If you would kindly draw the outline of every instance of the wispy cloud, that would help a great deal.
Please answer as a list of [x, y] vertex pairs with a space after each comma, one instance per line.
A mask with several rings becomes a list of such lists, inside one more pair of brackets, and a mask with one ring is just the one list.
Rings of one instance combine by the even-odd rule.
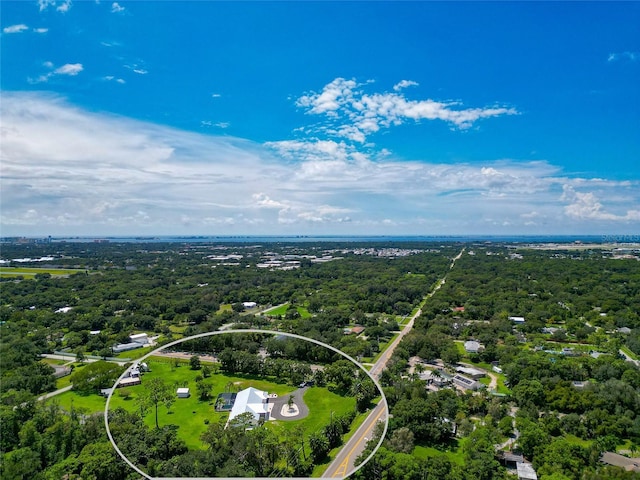
[[139, 232], [166, 233], [166, 225], [179, 225], [184, 233], [224, 232], [229, 234], [254, 232], [257, 225], [263, 233], [286, 233], [313, 232], [318, 225], [323, 233], [388, 233], [391, 225], [395, 232], [408, 234], [478, 232], [491, 233], [572, 233], [599, 233], [623, 228], [636, 231], [640, 225], [640, 182], [568, 177], [558, 168], [543, 161], [497, 160], [480, 164], [447, 164], [427, 161], [405, 161], [386, 151], [363, 151], [345, 139], [318, 139], [290, 140], [260, 144], [228, 136], [202, 135], [120, 117], [84, 111], [55, 96], [31, 93], [3, 92], [1, 161], [3, 166], [1, 223], [6, 234], [17, 233], [131, 234], [132, 224]]
[[39, 10], [42, 11], [46, 10], [48, 7], [53, 6], [56, 4], [56, 0], [38, 0], [38, 2]]
[[623, 61], [627, 61], [634, 62], [640, 60], [640, 52], [630, 51], [624, 51], [626, 52], [614, 53], [610, 53], [607, 60], [609, 62]]
[[59, 12], [65, 13], [70, 10], [70, 9], [72, 5], [72, 1], [70, 0], [64, 0], [62, 3], [57, 6], [56, 5], [56, 10]]
[[116, 78], [115, 76], [109, 75], [102, 78], [107, 81], [112, 81], [121, 84], [125, 84], [126, 82], [124, 79], [120, 78]]
[[230, 122], [214, 122], [206, 120], [202, 120], [204, 121], [201, 121], [201, 125], [205, 127], [215, 127], [219, 128], [224, 129], [228, 128], [231, 125]]
[[214, 93], [210, 96], [213, 98], [220, 98], [221, 96], [222, 95], [218, 93]]
[[58, 75], [64, 75], [75, 76], [79, 74], [83, 69], [83, 65], [79, 63], [75, 63], [73, 64], [66, 64], [54, 70], [54, 73]]
[[132, 63], [134, 64], [125, 64], [124, 67], [130, 70], [139, 75], [145, 75], [149, 73], [147, 69], [137, 63]]
[[59, 67], [54, 69], [54, 65], [51, 61], [47, 61], [43, 63], [44, 67], [48, 69], [52, 69], [52, 71], [46, 73], [34, 79], [30, 78], [28, 79], [30, 83], [41, 83], [48, 82], [50, 78], [61, 75], [64, 76], [76, 76], [85, 69], [81, 63], [65, 64]]
[[405, 88], [412, 86], [416, 86], [420, 85], [417, 82], [409, 80], [401, 80], [400, 82], [393, 86], [394, 91], [399, 91]]
[[18, 24], [9, 26], [3, 28], [3, 33], [8, 34], [21, 33], [27, 30], [28, 30], [28, 26], [24, 24]]
[[125, 9], [125, 8], [121, 6], [118, 2], [113, 2], [111, 6], [111, 12], [114, 13], [120, 13], [126, 10]]
[[[409, 100], [401, 93], [365, 93], [363, 86], [373, 83], [359, 84], [353, 79], [336, 78], [324, 87], [321, 92], [311, 92], [298, 98], [295, 105], [304, 109], [307, 114], [322, 115], [326, 118], [326, 123], [320, 127], [321, 131], [332, 136], [347, 138], [356, 142], [364, 143], [368, 135], [375, 133], [382, 129], [400, 125], [409, 120], [417, 121], [424, 120], [440, 120], [446, 122], [459, 129], [467, 129], [480, 119], [508, 115], [514, 115], [518, 113], [515, 108], [497, 105], [488, 107], [460, 108], [461, 103], [452, 101], [446, 102], [431, 100]], [[396, 85], [397, 91], [416, 82], [404, 80]]]
[[47, 28], [40, 27], [42, 28], [35, 28], [32, 30], [36, 33], [43, 34], [48, 32], [50, 30]]

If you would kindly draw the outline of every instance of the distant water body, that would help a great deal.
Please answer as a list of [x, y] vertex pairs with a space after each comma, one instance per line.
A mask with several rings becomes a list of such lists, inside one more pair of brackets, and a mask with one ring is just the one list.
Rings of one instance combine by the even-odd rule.
[[168, 236], [108, 237], [52, 237], [51, 242], [96, 242], [102, 240], [107, 240], [111, 243], [250, 243], [317, 243], [321, 242], [350, 243], [389, 243], [401, 242], [456, 243], [483, 242], [502, 243], [573, 243], [577, 242], [588, 243], [635, 243], [640, 242], [640, 235], [593, 235], [571, 236], [562, 235], [550, 236], [546, 235], [528, 236], [500, 236], [480, 235], [450, 236], [344, 236], [340, 235], [308, 236], [304, 235], [276, 236], [248, 236]]

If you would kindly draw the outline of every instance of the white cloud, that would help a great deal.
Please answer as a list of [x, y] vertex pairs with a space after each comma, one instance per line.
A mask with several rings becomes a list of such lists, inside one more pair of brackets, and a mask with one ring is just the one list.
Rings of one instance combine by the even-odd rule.
[[48, 32], [50, 30], [47, 28], [42, 27], [40, 28], [35, 28], [32, 30], [36, 33], [43, 34]]
[[9, 26], [3, 28], [3, 32], [6, 34], [21, 33], [27, 30], [28, 30], [28, 26], [24, 24], [18, 24]]
[[148, 74], [148, 71], [144, 69], [136, 68], [132, 70], [134, 71], [133, 72], [140, 75], [144, 75]]
[[125, 9], [125, 8], [121, 6], [118, 2], [113, 2], [111, 6], [111, 12], [114, 13], [120, 13], [126, 10]]
[[72, 1], [70, 0], [64, 0], [61, 4], [56, 6], [56, 10], [59, 12], [65, 13], [69, 11], [72, 5]]
[[[469, 129], [479, 119], [508, 115], [514, 115], [518, 113], [515, 108], [497, 105], [479, 108], [459, 108], [459, 102], [443, 102], [430, 99], [424, 100], [409, 100], [401, 93], [379, 93], [367, 94], [354, 79], [336, 78], [324, 87], [321, 92], [310, 92], [297, 99], [296, 105], [305, 109], [307, 114], [326, 116], [326, 123], [317, 129], [329, 135], [348, 139], [355, 142], [364, 143], [369, 135], [388, 127], [401, 125], [408, 120], [439, 120], [444, 121], [459, 129]], [[399, 91], [403, 88], [418, 83], [404, 80], [394, 86], [394, 90]]]
[[50, 61], [43, 62], [43, 67], [53, 71], [43, 74], [35, 78], [36, 79], [30, 78], [28, 79], [29, 83], [35, 84], [48, 82], [50, 78], [58, 75], [71, 76], [77, 76], [84, 69], [82, 64], [78, 63], [72, 64], [66, 64], [54, 69], [54, 64]]
[[612, 213], [605, 210], [598, 197], [592, 192], [580, 192], [575, 190], [573, 186], [569, 185], [563, 185], [563, 191], [562, 200], [570, 203], [564, 207], [565, 214], [569, 217], [581, 220], [614, 221], [612, 222], [640, 222], [640, 209], [626, 209], [620, 214]]
[[116, 116], [88, 112], [70, 105], [60, 97], [33, 93], [3, 92], [0, 162], [4, 165], [0, 193], [2, 234], [53, 234], [210, 233], [238, 234], [263, 233], [437, 234], [442, 233], [601, 233], [621, 226], [636, 233], [640, 224], [640, 182], [566, 177], [559, 169], [542, 161], [499, 160], [477, 164], [449, 164], [397, 159], [391, 152], [363, 151], [345, 140], [290, 140], [262, 145], [229, 136], [202, 135]]
[[230, 122], [215, 122], [204, 120], [202, 121], [201, 122], [201, 126], [208, 127], [217, 127], [222, 129], [226, 129], [230, 126]]
[[416, 82], [409, 80], [401, 80], [400, 82], [393, 86], [394, 91], [399, 91], [402, 89], [412, 86], [417, 86], [420, 84]]
[[117, 78], [112, 75], [109, 75], [102, 78], [107, 81], [113, 81], [120, 84], [125, 84], [126, 82], [125, 80], [121, 78]]
[[49, 6], [53, 6], [56, 4], [56, 0], [38, 0], [38, 2], [39, 10], [42, 11], [46, 10]]
[[54, 70], [54, 73], [58, 75], [64, 75], [75, 76], [79, 74], [83, 69], [83, 65], [79, 63], [73, 64], [66, 64]]
[[627, 51], [623, 52], [615, 53], [610, 53], [607, 60], [609, 62], [613, 62], [620, 61], [624, 60], [634, 62], [640, 60], [640, 52], [631, 51]]

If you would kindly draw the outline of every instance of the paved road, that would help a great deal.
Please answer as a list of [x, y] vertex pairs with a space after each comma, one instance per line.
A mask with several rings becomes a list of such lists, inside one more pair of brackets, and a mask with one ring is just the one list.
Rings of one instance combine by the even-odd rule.
[[[381, 401], [370, 413], [365, 421], [340, 451], [323, 474], [322, 478], [344, 478], [355, 470], [355, 461], [365, 449], [367, 443], [370, 438], [376, 423], [379, 421], [386, 421], [386, 405]], [[395, 349], [405, 335], [410, 332], [413, 327], [415, 319], [422, 313], [420, 308], [411, 318], [394, 341], [388, 347], [379, 358], [369, 371], [376, 380], [385, 368]], [[434, 295], [437, 290], [446, 282], [446, 274], [434, 287], [430, 293], [425, 297], [423, 304]], [[450, 271], [454, 266], [456, 261], [461, 257], [464, 252], [465, 248], [462, 248], [458, 255], [452, 259], [449, 269]]]
[[49, 393], [42, 395], [41, 396], [37, 398], [38, 402], [52, 397], [57, 395], [71, 390], [73, 386], [69, 385], [70, 386], [67, 386]]

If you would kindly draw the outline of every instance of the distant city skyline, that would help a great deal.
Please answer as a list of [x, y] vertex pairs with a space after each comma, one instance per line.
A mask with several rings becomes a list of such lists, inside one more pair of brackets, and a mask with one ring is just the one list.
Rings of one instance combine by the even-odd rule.
[[0, 236], [269, 235], [619, 235], [640, 233], [640, 4], [636, 2], [136, 2], [43, 0], [1, 3], [1, 51]]

